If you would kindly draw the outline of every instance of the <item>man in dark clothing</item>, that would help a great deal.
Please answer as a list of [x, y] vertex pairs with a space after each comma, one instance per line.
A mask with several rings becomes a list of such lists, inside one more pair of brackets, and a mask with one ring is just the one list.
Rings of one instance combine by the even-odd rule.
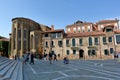
[[49, 52], [49, 59], [51, 65], [52, 58], [52, 54], [53, 53]]
[[30, 57], [31, 58], [30, 63], [30, 64], [33, 63], [34, 65], [34, 57], [33, 52]]
[[63, 62], [65, 64], [69, 64], [69, 59], [66, 57], [64, 57]]
[[54, 55], [54, 62], [56, 60], [57, 62], [57, 57], [55, 53]]

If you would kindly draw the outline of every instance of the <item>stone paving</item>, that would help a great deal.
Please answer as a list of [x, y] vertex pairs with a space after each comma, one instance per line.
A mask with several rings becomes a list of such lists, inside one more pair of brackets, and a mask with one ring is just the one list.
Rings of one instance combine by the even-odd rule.
[[49, 64], [49, 61], [36, 60], [34, 65], [30, 64], [27, 63], [27, 64], [23, 66], [24, 72], [24, 80], [120, 80], [120, 64], [115, 60], [70, 60], [70, 64], [63, 64], [63, 61], [55, 61], [51, 63], [53, 64]]

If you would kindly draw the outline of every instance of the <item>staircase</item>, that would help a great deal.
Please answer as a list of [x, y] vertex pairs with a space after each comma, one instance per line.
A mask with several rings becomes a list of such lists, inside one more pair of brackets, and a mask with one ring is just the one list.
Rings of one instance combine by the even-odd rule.
[[19, 60], [14, 60], [3, 57], [0, 57], [0, 80], [23, 80], [23, 76], [22, 67], [22, 62], [18, 61]]

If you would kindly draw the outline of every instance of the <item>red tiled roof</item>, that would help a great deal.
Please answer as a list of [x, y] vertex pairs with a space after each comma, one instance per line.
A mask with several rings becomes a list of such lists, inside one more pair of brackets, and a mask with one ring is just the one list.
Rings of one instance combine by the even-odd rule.
[[113, 32], [117, 33], [116, 34], [120, 33], [120, 30], [117, 30]]
[[[81, 23], [77, 23], [83, 25], [94, 24], [91, 22], [85, 22]], [[72, 25], [67, 25], [66, 28], [69, 27], [71, 27], [76, 25], [78, 24], [70, 24]]]
[[64, 32], [64, 29], [60, 29], [56, 30], [51, 30], [43, 32], [44, 33], [51, 33], [60, 32]]
[[9, 41], [9, 39], [0, 39], [0, 41]]
[[105, 35], [105, 32], [84, 32], [80, 33], [70, 33], [66, 34], [65, 38], [66, 36], [66, 38], [77, 37], [83, 37], [92, 36], [96, 36]]
[[103, 27], [110, 27], [114, 28], [114, 25], [108, 25], [106, 26]]
[[97, 23], [97, 24], [106, 23], [119, 21], [120, 20], [102, 20], [98, 22]]

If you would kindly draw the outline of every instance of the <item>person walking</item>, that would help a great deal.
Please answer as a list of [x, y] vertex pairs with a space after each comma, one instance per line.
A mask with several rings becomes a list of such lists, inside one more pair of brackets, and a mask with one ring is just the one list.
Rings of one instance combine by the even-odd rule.
[[118, 54], [118, 63], [120, 63], [120, 51]]
[[57, 57], [55, 53], [54, 54], [54, 61], [57, 61]]
[[63, 62], [65, 64], [69, 64], [69, 60], [68, 57], [64, 57]]
[[30, 63], [29, 64], [31, 64], [31, 63], [34, 64], [34, 54], [32, 52], [30, 58]]
[[23, 57], [23, 64], [26, 64], [27, 56], [27, 54], [25, 52], [22, 57]]
[[49, 57], [50, 65], [52, 62], [52, 54], [53, 53], [49, 52]]

